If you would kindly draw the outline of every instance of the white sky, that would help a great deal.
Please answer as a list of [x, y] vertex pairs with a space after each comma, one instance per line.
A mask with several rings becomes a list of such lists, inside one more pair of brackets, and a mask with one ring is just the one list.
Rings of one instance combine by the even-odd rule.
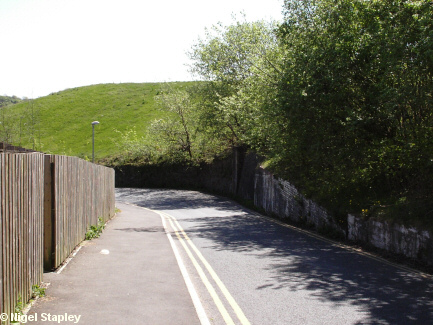
[[263, 19], [281, 20], [283, 0], [92, 0], [0, 0], [0, 95], [36, 98], [69, 88], [94, 84], [105, 83], [183, 81], [192, 79], [185, 64], [189, 63], [186, 53], [200, 36], [204, 34], [205, 27], [210, 27], [220, 21], [230, 25], [232, 13], [239, 14], [243, 10], [248, 21]]

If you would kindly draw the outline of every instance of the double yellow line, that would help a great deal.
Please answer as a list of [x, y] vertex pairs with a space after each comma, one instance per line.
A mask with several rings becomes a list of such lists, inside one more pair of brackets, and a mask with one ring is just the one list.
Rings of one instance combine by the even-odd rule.
[[175, 234], [198, 273], [202, 281], [209, 293], [227, 325], [234, 325], [235, 323], [223, 303], [199, 262], [200, 261], [218, 287], [222, 294], [233, 310], [242, 325], [250, 325], [250, 323], [237, 303], [211, 266], [198, 249], [190, 239], [176, 219], [172, 216], [166, 213], [158, 211], [154, 211], [162, 217], [164, 222], [164, 220], [168, 221]]

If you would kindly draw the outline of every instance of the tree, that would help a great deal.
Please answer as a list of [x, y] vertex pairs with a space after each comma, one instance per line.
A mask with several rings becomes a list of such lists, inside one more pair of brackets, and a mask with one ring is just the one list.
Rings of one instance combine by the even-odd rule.
[[22, 137], [27, 138], [25, 142], [31, 143], [32, 149], [35, 150], [41, 150], [40, 135], [40, 125], [39, 116], [40, 114], [39, 107], [36, 107], [33, 100], [29, 100], [27, 105], [19, 119], [20, 127], [19, 125], [20, 133], [19, 131], [20, 142], [20, 146], [21, 144]]
[[16, 137], [17, 131], [14, 121], [14, 117], [10, 108], [11, 107], [6, 106], [0, 108], [0, 142], [10, 143], [11, 144], [15, 142], [16, 141]]
[[277, 23], [271, 22], [257, 21], [259, 22], [238, 22], [229, 26], [218, 25], [207, 31], [205, 39], [199, 41], [193, 48], [190, 54], [192, 61], [191, 71], [207, 81], [202, 84], [200, 96], [202, 100], [200, 117], [201, 124], [212, 130], [215, 135], [231, 146], [239, 146], [248, 145], [262, 148], [262, 139], [266, 138], [264, 132], [269, 131], [274, 115], [267, 112], [271, 107], [267, 104], [271, 93], [275, 91], [280, 72], [281, 58], [282, 58], [275, 33]]
[[13, 109], [9, 106], [18, 103], [22, 100], [15, 96], [0, 96], [0, 142], [12, 143], [16, 141], [17, 135], [17, 128], [15, 124], [15, 118]]
[[18, 103], [22, 100], [21, 99], [15, 96], [0, 96], [0, 107], [8, 106], [9, 105]]
[[158, 120], [153, 123], [151, 127], [151, 132], [160, 136], [160, 141], [165, 147], [166, 151], [169, 156], [177, 157], [182, 153], [187, 153], [189, 161], [193, 159], [193, 121], [191, 114], [194, 105], [191, 100], [189, 94], [184, 90], [176, 90], [166, 87], [156, 98], [157, 103], [160, 108], [171, 113], [167, 118]]
[[426, 191], [413, 192], [414, 188], [431, 188], [431, 179], [421, 181], [422, 175], [432, 175], [431, 150], [432, 115], [433, 57], [432, 7], [430, 1], [391, 1], [305, 0], [299, 1], [285, 0], [285, 21], [280, 30], [285, 56], [284, 76], [281, 80], [279, 88], [279, 107], [285, 114], [288, 126], [282, 135], [288, 142], [283, 151], [281, 163], [291, 179], [297, 179], [310, 192], [328, 203], [348, 205], [358, 199], [358, 208], [391, 197], [391, 201], [407, 195], [408, 191], [413, 195], [426, 197]]

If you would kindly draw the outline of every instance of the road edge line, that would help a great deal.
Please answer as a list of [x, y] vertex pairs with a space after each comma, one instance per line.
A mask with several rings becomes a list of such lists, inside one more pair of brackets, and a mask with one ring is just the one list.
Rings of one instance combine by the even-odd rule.
[[261, 214], [250, 209], [245, 209], [253, 215], [259, 218], [292, 230], [323, 242], [325, 242], [333, 246], [356, 254], [395, 268], [402, 271], [415, 274], [423, 278], [428, 279], [433, 279], [433, 275], [424, 272], [410, 267], [405, 265], [390, 261], [380, 256], [370, 252], [365, 251], [347, 244], [326, 237], [308, 230], [304, 229], [288, 224], [283, 221]]
[[180, 235], [178, 230], [171, 219], [172, 218], [168, 218], [168, 220], [186, 253], [199, 274], [201, 280], [205, 286], [219, 311], [225, 322], [228, 325], [232, 324], [233, 325], [235, 324], [231, 316], [224, 305], [216, 291], [214, 287], [207, 277], [203, 269], [198, 262], [191, 251], [189, 250], [188, 246], [185, 242], [181, 235]]
[[189, 245], [193, 250], [201, 261], [217, 285], [232, 308], [242, 325], [250, 325], [249, 321], [236, 301], [231, 294], [212, 267], [207, 261], [202, 254], [194, 244], [181, 226], [176, 218], [166, 213], [163, 213], [173, 219], [176, 224], [179, 228], [185, 239]]
[[195, 288], [191, 280], [181, 257], [175, 245], [171, 235], [167, 233], [168, 238], [175, 256], [179, 267], [192, 300], [201, 324], [204, 325], [211, 325], [209, 320]]
[[199, 319], [201, 325], [211, 325], [197, 292], [193, 284], [183, 261], [170, 233], [169, 233], [167, 229], [165, 220], [163, 216], [157, 211], [140, 206], [132, 203], [122, 202], [122, 203], [133, 206], [150, 211], [160, 216], [164, 230], [166, 234], [171, 246], [183, 278], [191, 298], [195, 309]]

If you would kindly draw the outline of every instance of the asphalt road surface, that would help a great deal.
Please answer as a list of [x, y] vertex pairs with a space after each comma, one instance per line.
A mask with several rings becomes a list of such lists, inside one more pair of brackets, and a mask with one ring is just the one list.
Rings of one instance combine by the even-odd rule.
[[405, 268], [348, 248], [310, 233], [274, 222], [239, 205], [230, 200], [193, 191], [138, 189], [116, 189], [116, 200], [156, 211], [159, 215], [180, 262], [183, 273], [202, 324], [255, 324], [260, 325], [301, 324], [433, 324], [433, 277]]

